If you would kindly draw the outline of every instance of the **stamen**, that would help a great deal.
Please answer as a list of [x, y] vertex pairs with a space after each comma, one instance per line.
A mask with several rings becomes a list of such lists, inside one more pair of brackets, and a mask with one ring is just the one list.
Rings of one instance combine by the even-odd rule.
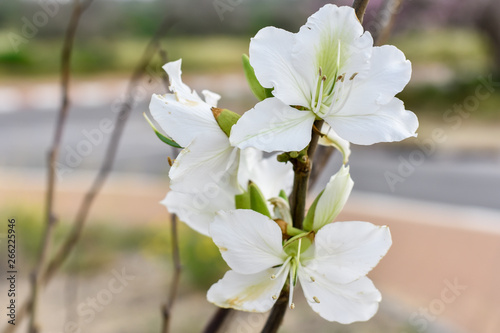
[[276, 274], [271, 275], [271, 280], [273, 280], [282, 273], [285, 268], [290, 261], [291, 259], [291, 257], [288, 257], [283, 264], [280, 269]]
[[321, 79], [320, 88], [318, 94], [318, 99], [315, 110], [314, 111], [315, 114], [318, 114], [318, 112], [320, 109], [322, 104], [323, 94], [323, 89], [324, 83], [326, 79], [326, 78], [324, 75]]
[[319, 67], [319, 72], [318, 72], [320, 77], [322, 77], [322, 69], [323, 68]]
[[173, 162], [171, 158], [169, 156], [167, 157], [168, 163], [171, 167], [173, 166]]
[[313, 300], [317, 303], [320, 303], [319, 299], [315, 296], [313, 296]]
[[311, 281], [314, 282], [315, 282], [315, 278], [311, 276], [310, 277]]
[[293, 303], [290, 304], [290, 309], [294, 310], [293, 309], [295, 308], [295, 304]]
[[340, 53], [341, 47], [341, 41], [339, 38], [338, 42], [337, 57], [337, 69], [341, 68], [340, 67], [340, 55], [341, 51]]
[[358, 72], [356, 72], [353, 74], [352, 75], [349, 80], [353, 81], [352, 80], [358, 75]]
[[277, 300], [278, 297], [275, 295], [273, 295], [272, 298], [273, 300]]
[[289, 289], [290, 287], [289, 296], [289, 306], [292, 310], [294, 308], [293, 299], [294, 288], [293, 279], [293, 275], [294, 274], [290, 273], [290, 283]]

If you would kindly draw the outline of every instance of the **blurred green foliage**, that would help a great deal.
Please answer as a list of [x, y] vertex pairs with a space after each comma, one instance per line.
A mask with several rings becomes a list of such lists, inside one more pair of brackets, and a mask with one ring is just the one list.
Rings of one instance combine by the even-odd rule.
[[[131, 254], [138, 254], [164, 262], [170, 266], [171, 258], [171, 242], [170, 225], [168, 221], [141, 226], [121, 226], [118, 221], [89, 221], [81, 236], [79, 242], [62, 268], [66, 273], [92, 274], [110, 264], [120, 256]], [[193, 286], [205, 290], [223, 276], [228, 269], [217, 248], [210, 238], [201, 235], [186, 227], [183, 223], [179, 222], [180, 251], [184, 278]], [[21, 261], [23, 267], [33, 267], [38, 256], [40, 237], [43, 231], [42, 212], [35, 209], [18, 206], [3, 209], [3, 216], [16, 217], [16, 240], [18, 265]], [[68, 221], [59, 221], [55, 228], [53, 251], [57, 250], [70, 230]], [[5, 233], [6, 229], [0, 232]]]

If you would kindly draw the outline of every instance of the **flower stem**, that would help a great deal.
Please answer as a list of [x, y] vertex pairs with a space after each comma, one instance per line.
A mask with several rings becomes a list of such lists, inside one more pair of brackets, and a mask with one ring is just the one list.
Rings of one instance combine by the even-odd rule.
[[[316, 131], [312, 130], [312, 137], [306, 154], [291, 160], [294, 167], [294, 181], [292, 193], [290, 197], [290, 204], [294, 228], [302, 229], [302, 223], [304, 219], [309, 177], [312, 169], [312, 162], [318, 143], [319, 135]], [[284, 288], [277, 301], [273, 307], [264, 327], [260, 333], [275, 333], [279, 329], [288, 306], [288, 288]], [[316, 120], [313, 125], [317, 128], [321, 128], [323, 124], [323, 120]]]

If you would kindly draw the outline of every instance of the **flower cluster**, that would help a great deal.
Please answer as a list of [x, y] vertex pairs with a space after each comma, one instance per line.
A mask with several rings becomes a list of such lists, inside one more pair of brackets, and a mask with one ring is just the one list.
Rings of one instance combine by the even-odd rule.
[[[363, 30], [352, 8], [326, 5], [310, 17], [297, 34], [272, 27], [262, 28], [250, 42], [250, 57], [244, 57], [244, 68], [250, 87], [260, 102], [242, 116], [216, 106], [221, 96], [206, 90], [202, 91], [203, 98], [181, 81], [181, 60], [168, 63], [163, 67], [169, 76], [171, 94], [153, 95], [150, 106], [152, 116], [165, 132], [166, 136], [155, 130], [164, 143], [183, 148], [169, 170], [170, 190], [162, 203], [193, 229], [212, 238], [231, 270], [208, 290], [207, 299], [220, 307], [249, 311], [266, 312], [273, 306], [284, 287], [289, 289], [289, 307], [294, 308], [293, 293], [298, 281], [311, 308], [325, 319], [342, 323], [367, 320], [374, 316], [382, 296], [366, 275], [387, 252], [392, 243], [389, 228], [358, 221], [334, 222], [349, 196], [353, 186], [347, 165], [350, 153], [349, 143], [368, 145], [378, 142], [398, 141], [414, 135], [418, 125], [417, 119], [395, 96], [409, 82], [411, 67], [403, 53], [393, 46], [374, 47], [371, 35]], [[288, 201], [294, 179], [294, 172], [290, 163], [279, 162], [276, 152], [284, 152], [292, 159], [306, 154], [314, 130], [320, 134], [319, 143], [337, 148], [343, 155], [343, 165], [313, 202], [299, 227], [293, 220]], [[263, 152], [274, 153], [264, 159]]]

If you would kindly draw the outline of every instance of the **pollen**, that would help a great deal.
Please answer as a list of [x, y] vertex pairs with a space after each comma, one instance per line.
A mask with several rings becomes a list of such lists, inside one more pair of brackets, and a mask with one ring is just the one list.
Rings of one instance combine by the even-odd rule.
[[317, 303], [320, 303], [319, 299], [315, 296], [313, 296], [313, 300]]

